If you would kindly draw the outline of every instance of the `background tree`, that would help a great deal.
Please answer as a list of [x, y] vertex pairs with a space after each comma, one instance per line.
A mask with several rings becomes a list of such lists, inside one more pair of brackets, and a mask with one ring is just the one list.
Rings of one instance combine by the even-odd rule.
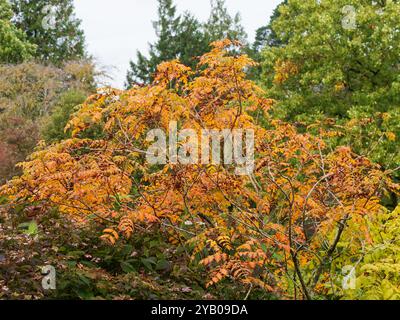
[[340, 131], [333, 140], [334, 144], [347, 144], [359, 152], [388, 167], [396, 167], [400, 160], [398, 140], [400, 136], [398, 105], [400, 105], [400, 67], [398, 55], [400, 51], [400, 34], [397, 29], [400, 24], [400, 5], [399, 1], [368, 2], [357, 0], [351, 2], [352, 7], [347, 7], [348, 1], [336, 1], [291, 0], [280, 8], [280, 15], [274, 23], [272, 28], [280, 41], [287, 44], [283, 46], [267, 47], [263, 53], [263, 73], [262, 80], [270, 95], [278, 101], [275, 115], [288, 120], [294, 120], [309, 124], [318, 119], [334, 118], [333, 123], [338, 124], [334, 129]]
[[264, 52], [264, 84], [273, 87], [272, 91], [276, 98], [281, 98], [280, 105], [288, 118], [301, 118], [301, 115], [320, 112], [330, 116], [346, 117], [349, 110], [355, 108], [372, 111], [387, 111], [399, 102], [398, 88], [399, 66], [398, 53], [400, 46], [400, 36], [397, 31], [400, 20], [398, 13], [400, 4], [394, 1], [370, 4], [360, 0], [352, 2], [355, 10], [354, 26], [347, 28], [343, 24], [349, 16], [341, 11], [347, 5], [347, 1], [333, 1], [327, 0], [318, 2], [310, 0], [305, 1], [293, 0], [286, 5], [281, 5], [281, 15], [272, 26], [279, 40], [288, 44], [281, 47], [269, 47]]
[[13, 17], [13, 13], [9, 1], [5, 0], [0, 0], [0, 63], [18, 63], [28, 58], [33, 54], [35, 50], [35, 46], [27, 42], [26, 38], [23, 32], [14, 26], [11, 21]]
[[[191, 69], [175, 61], [159, 64], [155, 80], [150, 86], [136, 86], [130, 90], [109, 90], [90, 96], [74, 115], [68, 125], [73, 137], [48, 146], [42, 144], [23, 166], [23, 174], [0, 189], [17, 207], [26, 206], [28, 211], [33, 207], [45, 215], [52, 207], [81, 226], [96, 222], [104, 228], [101, 239], [112, 245], [140, 236], [154, 240], [158, 247], [158, 233], [170, 241], [169, 250], [192, 266], [196, 262], [206, 268], [208, 276], [207, 287], [234, 281], [238, 291], [246, 293], [252, 288], [271, 298], [311, 299], [332, 294], [331, 287], [338, 279], [342, 265], [332, 263], [340, 258], [358, 255], [369, 238], [367, 219], [384, 211], [380, 197], [386, 189], [400, 190], [400, 185], [393, 184], [388, 173], [367, 159], [354, 153], [347, 147], [330, 148], [320, 137], [298, 132], [293, 125], [269, 118], [271, 102], [260, 87], [246, 78], [245, 70], [255, 63], [246, 55], [231, 54], [239, 43], [226, 40], [213, 43], [213, 50], [201, 57], [197, 68]], [[236, 174], [237, 166], [228, 164], [185, 164], [181, 161], [154, 165], [146, 161], [145, 151], [149, 144], [148, 131], [157, 127], [167, 132], [172, 118], [183, 128], [192, 128], [199, 138], [203, 129], [241, 128], [254, 130], [255, 162], [254, 170], [242, 176]], [[100, 124], [105, 135], [100, 139], [86, 139], [83, 133]], [[193, 154], [194, 149], [182, 135], [179, 139], [179, 154]], [[257, 119], [250, 116], [249, 111], [258, 111], [270, 120], [268, 129], [261, 127]], [[158, 264], [156, 256], [145, 261], [149, 269]], [[134, 269], [127, 260], [123, 268]]]
[[56, 104], [52, 113], [48, 119], [46, 119], [45, 123], [41, 129], [42, 137], [49, 143], [53, 142], [60, 141], [69, 137], [69, 132], [63, 132], [70, 118], [74, 111], [79, 105], [85, 101], [86, 97], [86, 92], [82, 90], [74, 90], [72, 89], [60, 95], [59, 99]]
[[197, 54], [201, 54], [201, 49], [204, 45], [203, 35], [199, 31], [200, 27], [199, 23], [194, 17], [187, 13], [183, 16], [177, 15], [175, 7], [172, 0], [159, 0], [158, 15], [158, 20], [153, 23], [157, 38], [156, 42], [150, 45], [148, 58], [141, 52], [137, 51], [137, 61], [130, 63], [131, 70], [128, 71], [127, 80], [128, 87], [133, 83], [140, 82], [147, 83], [151, 81], [156, 70], [157, 65], [163, 61], [179, 58], [187, 63], [192, 63], [191, 58]]
[[259, 28], [256, 32], [255, 42], [253, 44], [253, 50], [258, 53], [260, 53], [262, 49], [269, 45], [271, 47], [280, 46], [286, 43], [280, 40], [273, 28], [274, 22], [281, 16], [280, 10], [283, 5], [287, 5], [288, 1], [289, 0], [285, 0], [275, 8], [273, 13], [270, 18], [270, 22], [265, 26]]
[[9, 0], [15, 13], [14, 20], [15, 25], [27, 35], [27, 39], [32, 43], [37, 45], [36, 57], [41, 61], [58, 65], [61, 65], [63, 61], [77, 60], [85, 57], [85, 43], [84, 34], [80, 27], [80, 20], [75, 17], [74, 10], [73, 0]]
[[16, 65], [0, 65], [0, 136], [1, 140], [0, 151], [0, 183], [19, 172], [15, 164], [24, 160], [33, 150], [38, 141], [43, 137], [52, 141], [64, 135], [64, 128], [73, 108], [83, 102], [87, 96], [94, 92], [96, 87], [94, 65], [90, 62], [69, 62], [62, 69], [51, 66], [46, 66], [32, 62], [27, 62]]
[[6, 117], [1, 117], [0, 126], [0, 183], [4, 183], [8, 179], [20, 173], [20, 169], [15, 167], [16, 164], [25, 160], [26, 156], [30, 154], [36, 145], [40, 138], [38, 124], [30, 120], [20, 116], [10, 116]]
[[209, 43], [223, 38], [238, 39], [245, 42], [246, 35], [243, 28], [240, 24], [240, 16], [231, 17], [226, 9], [224, 0], [211, 1], [211, 13], [210, 17], [206, 23], [201, 23], [188, 12], [178, 16], [176, 8], [173, 4], [173, 0], [159, 0], [158, 16], [158, 20], [153, 23], [157, 36], [156, 42], [150, 45], [148, 56], [138, 51], [136, 61], [130, 61], [130, 69], [127, 74], [127, 86], [129, 87], [134, 83], [148, 83], [152, 81], [158, 64], [162, 62], [177, 59], [186, 65], [192, 67], [196, 65], [196, 58], [202, 55], [210, 49]]
[[208, 21], [204, 24], [204, 28], [207, 39], [209, 43], [214, 41], [221, 40], [227, 38], [231, 40], [237, 40], [242, 42], [243, 44], [246, 43], [247, 35], [241, 23], [241, 18], [238, 12], [233, 18], [227, 10], [225, 0], [211, 0], [211, 12]]
[[2, 108], [0, 115], [7, 115], [20, 116], [34, 121], [50, 115], [59, 98], [60, 94], [69, 90], [82, 90], [87, 93], [95, 91], [94, 66], [89, 62], [71, 62], [66, 64], [63, 69], [52, 66], [46, 66], [32, 62], [28, 62], [22, 64], [9, 66], [5, 65], [0, 66], [0, 104]]
[[271, 17], [268, 25], [258, 28], [256, 32], [255, 40], [248, 50], [249, 55], [256, 61], [260, 64], [250, 70], [249, 75], [252, 79], [257, 80], [261, 79], [262, 67], [261, 63], [263, 59], [262, 54], [262, 50], [268, 46], [272, 47], [277, 46], [283, 45], [283, 42], [279, 40], [273, 28], [273, 23], [277, 20], [280, 15], [280, 9], [282, 5], [287, 4], [287, 0], [285, 0], [276, 7]]
[[[398, 257], [398, 253], [400, 249], [400, 238], [398, 232], [400, 225], [400, 205], [392, 212], [385, 210], [368, 220], [368, 225], [372, 241], [369, 241], [363, 249], [359, 252], [357, 256], [348, 256], [345, 260], [344, 264], [353, 265], [355, 269], [354, 272], [356, 286], [350, 290], [344, 290], [343, 295], [346, 300], [400, 300], [400, 274], [399, 276], [400, 265]], [[335, 263], [344, 263], [341, 259]], [[337, 290], [343, 290], [339, 285]]]

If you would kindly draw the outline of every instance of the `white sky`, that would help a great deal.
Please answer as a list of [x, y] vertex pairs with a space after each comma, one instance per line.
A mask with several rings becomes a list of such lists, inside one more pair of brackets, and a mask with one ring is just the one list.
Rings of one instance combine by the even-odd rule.
[[[114, 79], [110, 81], [111, 85], [118, 88], [123, 87], [130, 60], [136, 58], [136, 50], [147, 52], [149, 42], [156, 40], [152, 22], [157, 19], [157, 0], [75, 0], [76, 14], [82, 21], [82, 26], [85, 32], [88, 52], [93, 55], [99, 65], [105, 67]], [[267, 24], [274, 9], [282, 0], [226, 0], [228, 10], [232, 15], [239, 11], [242, 18], [242, 23], [249, 36], [249, 40], [253, 41], [256, 29]], [[208, 18], [210, 10], [210, 0], [175, 0], [179, 13], [188, 10], [203, 22]]]

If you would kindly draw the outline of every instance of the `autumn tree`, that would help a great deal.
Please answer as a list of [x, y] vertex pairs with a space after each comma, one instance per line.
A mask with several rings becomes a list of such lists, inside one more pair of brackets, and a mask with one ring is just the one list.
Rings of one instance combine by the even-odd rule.
[[[21, 164], [23, 174], [9, 182], [1, 191], [14, 205], [39, 207], [43, 214], [52, 207], [79, 224], [96, 221], [105, 228], [101, 239], [112, 245], [134, 235], [154, 234], [155, 227], [175, 246], [183, 246], [183, 252], [190, 252], [191, 262], [203, 266], [210, 276], [205, 285], [209, 287], [233, 280], [241, 289], [263, 291], [276, 298], [313, 299], [327, 293], [328, 284], [337, 281], [335, 276], [340, 265], [332, 264], [333, 259], [343, 254], [350, 255], [358, 252], [365, 241], [370, 241], [367, 219], [384, 211], [380, 198], [386, 190], [400, 191], [399, 186], [391, 181], [390, 174], [366, 158], [353, 153], [349, 147], [330, 148], [321, 136], [299, 133], [293, 125], [272, 119], [270, 112], [274, 102], [265, 98], [265, 92], [253, 82], [247, 79], [244, 71], [255, 64], [247, 55], [239, 55], [240, 43], [225, 40], [211, 44], [213, 49], [201, 57], [196, 71], [175, 61], [159, 64], [154, 82], [147, 86], [136, 86], [126, 91], [106, 89], [88, 98], [65, 128], [71, 130], [72, 138], [47, 146], [42, 144], [27, 162]], [[242, 129], [254, 132], [255, 159], [254, 170], [247, 170], [245, 175], [237, 175], [237, 166], [228, 163], [186, 164], [182, 161], [153, 164], [146, 159], [152, 142], [147, 135], [150, 129], [160, 129], [169, 133], [170, 123], [175, 121], [180, 129], [192, 129], [199, 137], [202, 130]], [[176, 153], [185, 155], [196, 149], [180, 136]], [[103, 138], [85, 138], [85, 132], [98, 125], [102, 125]], [[261, 126], [258, 121], [268, 119], [268, 126]], [[345, 254], [341, 241], [348, 241]]]
[[13, 23], [26, 34], [28, 41], [36, 45], [37, 49], [35, 56], [42, 62], [55, 64], [60, 66], [63, 62], [85, 58], [85, 43], [84, 34], [80, 26], [80, 20], [75, 17], [73, 0], [38, 0], [34, 1], [26, 0], [10, 0], [14, 14]]
[[22, 30], [18, 29], [11, 21], [13, 14], [10, 4], [7, 0], [0, 0], [0, 63], [18, 63], [31, 57], [35, 50], [35, 46], [31, 44], [27, 41], [25, 36]]

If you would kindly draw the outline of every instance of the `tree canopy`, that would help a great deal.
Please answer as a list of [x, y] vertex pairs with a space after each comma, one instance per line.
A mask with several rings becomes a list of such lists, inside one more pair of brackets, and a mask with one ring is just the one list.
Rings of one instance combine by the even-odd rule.
[[85, 41], [84, 34], [80, 26], [80, 20], [75, 17], [73, 0], [10, 0], [14, 14], [13, 21], [16, 26], [25, 33], [29, 42], [35, 44], [37, 48], [35, 57], [43, 62], [59, 65], [66, 61], [81, 59], [85, 57]]
[[273, 29], [279, 40], [284, 44], [280, 46], [267, 46], [263, 52], [263, 72], [261, 79], [271, 96], [277, 100], [276, 115], [281, 118], [294, 120], [307, 126], [318, 121], [320, 126], [330, 126], [336, 133], [333, 143], [348, 144], [356, 150], [388, 168], [395, 168], [400, 160], [398, 141], [400, 134], [399, 119], [400, 89], [399, 66], [400, 38], [399, 28], [400, 22], [400, 5], [399, 1], [367, 2], [361, 0], [352, 2], [352, 7], [347, 7], [347, 1], [308, 1], [292, 0], [279, 8], [280, 15], [273, 24]]
[[158, 64], [168, 60], [178, 59], [184, 64], [192, 67], [197, 64], [196, 59], [209, 50], [209, 43], [221, 39], [228, 38], [238, 40], [245, 40], [246, 36], [243, 28], [240, 24], [240, 16], [231, 17], [226, 9], [224, 0], [211, 1], [211, 12], [209, 20], [205, 23], [201, 23], [188, 12], [178, 16], [173, 0], [158, 0], [159, 5], [158, 12], [158, 20], [153, 23], [157, 36], [156, 42], [150, 45], [148, 58], [144, 53], [138, 52], [136, 61], [131, 61], [129, 70], [127, 76], [127, 86], [137, 83], [148, 83], [152, 81]]
[[8, 0], [0, 0], [0, 63], [16, 63], [21, 62], [29, 58], [34, 54], [36, 47], [27, 41], [23, 31], [17, 28], [11, 21], [13, 17], [13, 12]]

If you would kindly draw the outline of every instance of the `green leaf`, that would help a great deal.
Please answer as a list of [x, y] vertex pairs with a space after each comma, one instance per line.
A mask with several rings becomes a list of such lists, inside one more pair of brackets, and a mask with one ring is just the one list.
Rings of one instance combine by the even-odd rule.
[[153, 265], [157, 264], [156, 263], [154, 260], [154, 258], [142, 258], [141, 261], [144, 266], [148, 269], [152, 271], [153, 271]]
[[156, 265], [156, 270], [165, 270], [169, 268], [170, 264], [167, 260], [163, 259], [161, 260], [159, 260]]
[[135, 269], [130, 263], [126, 262], [121, 262], [120, 264], [121, 268], [123, 271], [123, 272], [127, 273], [131, 273], [136, 271]]
[[30, 236], [33, 236], [38, 234], [38, 226], [35, 221], [30, 221], [32, 222], [22, 223], [18, 225], [18, 229], [22, 229], [22, 231], [25, 235], [26, 234]]

